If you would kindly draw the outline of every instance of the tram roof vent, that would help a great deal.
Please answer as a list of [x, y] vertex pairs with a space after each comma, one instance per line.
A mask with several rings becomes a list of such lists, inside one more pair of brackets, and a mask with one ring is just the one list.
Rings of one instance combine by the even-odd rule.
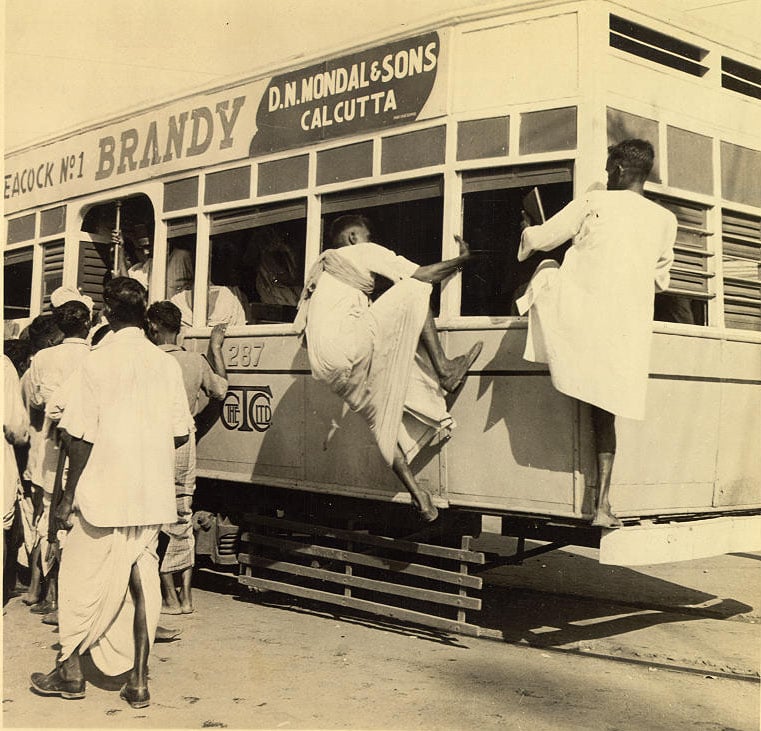
[[708, 71], [708, 67], [701, 63], [707, 54], [707, 50], [669, 35], [651, 29], [611, 13], [609, 20], [609, 43], [612, 47], [700, 78]]
[[722, 87], [726, 88], [757, 99], [761, 99], [761, 70], [751, 66], [734, 60], [727, 57], [722, 56], [721, 63], [722, 74], [721, 81]]

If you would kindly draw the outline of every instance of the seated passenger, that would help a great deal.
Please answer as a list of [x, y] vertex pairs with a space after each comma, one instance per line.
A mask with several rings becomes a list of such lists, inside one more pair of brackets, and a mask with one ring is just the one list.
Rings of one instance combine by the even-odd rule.
[[[444, 354], [429, 305], [432, 286], [459, 270], [471, 256], [467, 244], [458, 237], [460, 256], [422, 267], [371, 241], [370, 224], [363, 215], [344, 215], [334, 222], [330, 237], [335, 248], [324, 251], [310, 272], [301, 297], [295, 325], [298, 333], [305, 333], [312, 376], [325, 383], [368, 422], [384, 458], [411, 494], [413, 503], [423, 520], [430, 523], [439, 516], [431, 495], [417, 484], [408, 462], [438, 434], [448, 435], [454, 424], [444, 402], [444, 392], [454, 393], [461, 385], [483, 346], [479, 341], [467, 354], [449, 360]], [[394, 284], [373, 303], [369, 300], [378, 274], [391, 280]]]
[[302, 288], [301, 275], [298, 271], [295, 256], [290, 248], [276, 232], [268, 232], [266, 241], [262, 246], [255, 280], [256, 290], [260, 300], [264, 304], [294, 306], [298, 304], [299, 299]]
[[[221, 324], [232, 326], [246, 325], [247, 320], [244, 302], [245, 298], [239, 287], [230, 287], [212, 284], [209, 288], [207, 303], [207, 325], [212, 327]], [[193, 313], [193, 289], [185, 289], [174, 296], [169, 300], [180, 309], [182, 317], [182, 327], [192, 327]]]

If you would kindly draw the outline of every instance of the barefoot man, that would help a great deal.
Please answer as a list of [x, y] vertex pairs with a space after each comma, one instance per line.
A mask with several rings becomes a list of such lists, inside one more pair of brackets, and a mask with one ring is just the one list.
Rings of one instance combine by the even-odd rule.
[[[414, 506], [423, 521], [432, 522], [439, 515], [431, 495], [417, 484], [408, 462], [438, 434], [447, 434], [453, 425], [443, 395], [457, 390], [483, 347], [479, 341], [467, 354], [449, 360], [440, 343], [429, 304], [432, 283], [440, 282], [460, 269], [470, 258], [469, 248], [460, 237], [460, 256], [422, 267], [371, 241], [370, 223], [364, 216], [352, 214], [338, 218], [331, 227], [331, 241], [335, 248], [325, 251], [310, 272], [302, 295], [295, 324], [298, 332], [305, 332], [312, 376], [325, 383], [368, 422], [383, 457], [410, 493]], [[377, 274], [390, 280], [394, 285], [372, 303], [369, 296], [373, 291]]]
[[642, 421], [645, 414], [654, 293], [668, 288], [677, 223], [673, 213], [643, 197], [643, 187], [655, 159], [651, 143], [633, 138], [609, 148], [606, 169], [608, 176], [607, 190], [594, 190], [575, 200], [541, 226], [527, 226], [523, 232], [518, 257], [521, 262], [536, 251], [548, 251], [573, 238], [573, 243], [560, 267], [553, 261], [542, 261], [518, 307], [522, 315], [529, 311], [529, 328], [524, 359], [548, 363], [554, 388], [591, 405], [598, 464], [598, 502], [592, 525], [613, 529], [622, 525], [612, 512], [609, 497], [613, 463], [616, 449], [615, 415]]
[[138, 281], [118, 276], [104, 287], [105, 316], [114, 332], [90, 353], [66, 385], [67, 398], [60, 426], [69, 456], [69, 471], [64, 495], [56, 510], [56, 518], [72, 523], [61, 562], [59, 577], [59, 623], [61, 651], [55, 668], [49, 674], [35, 673], [30, 677], [35, 692], [75, 699], [85, 696], [85, 681], [79, 657], [87, 651], [102, 673], [113, 676], [131, 671], [128, 682], [122, 687], [121, 697], [136, 709], [150, 704], [147, 680], [148, 654], [156, 632], [161, 603], [156, 547], [160, 525], [177, 521], [174, 482], [175, 448], [187, 441], [192, 427], [180, 367], [176, 360], [150, 343], [141, 329], [145, 319], [147, 292]]

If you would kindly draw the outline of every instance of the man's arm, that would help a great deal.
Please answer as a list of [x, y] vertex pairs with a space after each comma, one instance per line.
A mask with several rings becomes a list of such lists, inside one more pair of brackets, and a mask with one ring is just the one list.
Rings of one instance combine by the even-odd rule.
[[212, 329], [209, 341], [209, 345], [207, 357], [213, 371], [222, 378], [227, 379], [227, 373], [222, 350], [227, 324], [217, 324]]
[[[582, 198], [572, 201], [559, 212], [544, 223], [537, 226], [528, 226], [523, 229], [517, 258], [520, 262], [524, 261], [532, 254], [537, 251], [550, 251], [572, 238], [579, 232], [587, 211], [586, 201]], [[527, 217], [523, 217], [523, 224], [528, 223]]]
[[455, 235], [455, 239], [459, 245], [460, 251], [459, 256], [433, 264], [419, 267], [411, 276], [421, 281], [433, 284], [441, 281], [461, 269], [465, 262], [469, 260], [471, 256], [468, 245], [460, 236]]
[[68, 523], [74, 500], [75, 495], [79, 480], [89, 460], [93, 444], [82, 439], [73, 437], [64, 430], [62, 434], [63, 448], [67, 450], [69, 458], [69, 467], [67, 480], [63, 496], [55, 512], [56, 518], [64, 524]]

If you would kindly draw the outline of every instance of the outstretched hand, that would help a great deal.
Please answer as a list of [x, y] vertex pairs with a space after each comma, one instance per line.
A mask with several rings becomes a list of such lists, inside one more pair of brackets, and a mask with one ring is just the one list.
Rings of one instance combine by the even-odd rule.
[[214, 326], [212, 329], [210, 337], [210, 347], [214, 350], [220, 350], [224, 341], [227, 325], [226, 323], [221, 323]]
[[470, 257], [471, 254], [469, 244], [459, 235], [454, 233], [454, 240], [458, 243], [459, 247], [459, 256], [466, 257]]

